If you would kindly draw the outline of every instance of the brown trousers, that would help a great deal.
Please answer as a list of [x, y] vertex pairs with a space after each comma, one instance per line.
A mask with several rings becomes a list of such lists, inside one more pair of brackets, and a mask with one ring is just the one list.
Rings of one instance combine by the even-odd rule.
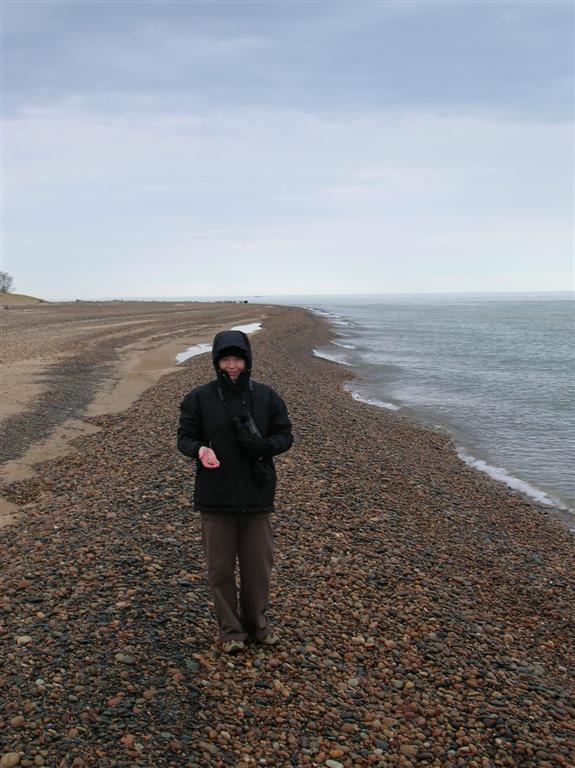
[[[273, 560], [273, 534], [268, 513], [257, 513], [238, 515], [231, 513], [202, 513], [202, 541], [207, 568], [208, 582], [212, 595], [222, 642], [233, 639], [246, 640], [249, 635], [261, 640], [271, 629], [266, 615], [269, 599], [269, 589]], [[236, 582], [236, 558], [239, 563], [240, 582], [239, 603]]]

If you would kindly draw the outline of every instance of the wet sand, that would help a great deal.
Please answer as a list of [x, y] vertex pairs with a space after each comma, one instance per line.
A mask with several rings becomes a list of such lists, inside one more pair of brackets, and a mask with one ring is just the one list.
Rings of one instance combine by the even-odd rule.
[[311, 353], [332, 335], [323, 320], [297, 308], [265, 309], [264, 329], [252, 336], [255, 378], [271, 383], [287, 401], [297, 437], [293, 450], [277, 460], [279, 484], [274, 524], [276, 553], [270, 613], [283, 639], [276, 650], [250, 645], [244, 654], [230, 659], [220, 653], [204, 575], [198, 516], [190, 508], [194, 469], [174, 448], [178, 406], [185, 392], [213, 375], [209, 355], [194, 357], [150, 386], [127, 410], [84, 419], [99, 432], [76, 440], [69, 455], [37, 465], [34, 476], [4, 486], [6, 497], [23, 511], [19, 523], [0, 529], [2, 597], [0, 739], [4, 752], [25, 765], [206, 767], [297, 766], [443, 766], [548, 768], [575, 765], [574, 538], [551, 514], [461, 462], [448, 435], [429, 430], [397, 414], [357, 402], [343, 388], [352, 373]]

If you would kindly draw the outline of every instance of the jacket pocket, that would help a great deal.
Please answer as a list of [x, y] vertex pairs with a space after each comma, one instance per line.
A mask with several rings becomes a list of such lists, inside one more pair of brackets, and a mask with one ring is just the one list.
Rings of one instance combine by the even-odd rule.
[[196, 477], [195, 490], [195, 501], [201, 508], [226, 509], [235, 509], [243, 506], [243, 491], [241, 483], [233, 467], [221, 466], [215, 470], [207, 469], [201, 466]]
[[247, 498], [247, 509], [270, 509], [273, 507], [276, 484], [276, 473], [273, 461], [267, 460], [268, 461], [251, 462]]

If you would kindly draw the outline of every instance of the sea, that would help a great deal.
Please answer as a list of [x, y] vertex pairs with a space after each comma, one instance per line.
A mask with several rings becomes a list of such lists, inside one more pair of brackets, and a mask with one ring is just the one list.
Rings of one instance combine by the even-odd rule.
[[314, 350], [315, 354], [351, 368], [356, 376], [348, 386], [354, 399], [400, 413], [452, 434], [460, 457], [469, 464], [542, 504], [558, 508], [571, 528], [575, 531], [575, 293], [558, 293], [365, 295], [345, 296], [249, 296], [224, 298], [247, 301], [302, 306], [327, 319], [336, 335], [330, 344]]

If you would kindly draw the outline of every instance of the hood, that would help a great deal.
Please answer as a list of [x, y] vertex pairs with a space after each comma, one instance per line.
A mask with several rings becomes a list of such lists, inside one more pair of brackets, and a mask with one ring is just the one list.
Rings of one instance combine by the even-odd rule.
[[232, 347], [238, 348], [245, 352], [247, 360], [246, 370], [245, 373], [250, 374], [252, 366], [252, 355], [250, 343], [248, 337], [244, 332], [236, 330], [227, 330], [217, 334], [214, 339], [212, 349], [212, 358], [215, 370], [218, 372], [217, 361], [222, 356], [222, 352], [226, 349]]

